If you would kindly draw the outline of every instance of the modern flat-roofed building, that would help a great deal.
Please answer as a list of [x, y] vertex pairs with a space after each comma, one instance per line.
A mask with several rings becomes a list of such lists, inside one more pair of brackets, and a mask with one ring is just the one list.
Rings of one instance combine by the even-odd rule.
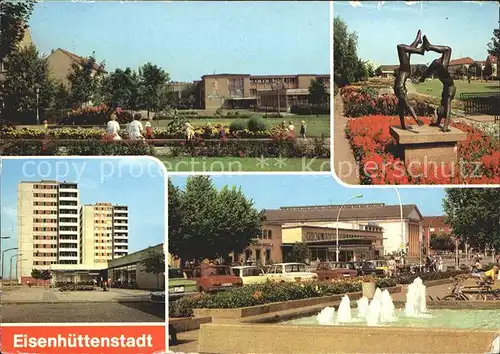
[[420, 247], [424, 245], [422, 240], [423, 226], [423, 218], [416, 205], [403, 205], [401, 210], [399, 205], [387, 205], [383, 204], [354, 204], [344, 206], [339, 215], [340, 205], [283, 207], [279, 209], [265, 210], [266, 219], [263, 223], [261, 233], [250, 247], [241, 254], [234, 255], [235, 259], [243, 261], [252, 260], [265, 264], [270, 261], [275, 262], [287, 261], [294, 243], [299, 242], [305, 243], [310, 248], [312, 260], [336, 260], [336, 238], [337, 226], [339, 231], [340, 261], [376, 258], [402, 250], [406, 251], [410, 259], [417, 259], [420, 255]]
[[194, 83], [197, 85], [196, 104], [197, 108], [208, 110], [215, 110], [219, 108], [236, 109], [246, 109], [255, 108], [263, 110], [277, 110], [279, 101], [280, 110], [287, 111], [294, 105], [307, 103], [309, 94], [309, 87], [312, 80], [316, 79], [324, 83], [328, 92], [330, 88], [330, 75], [303, 74], [293, 75], [261, 75], [253, 76], [249, 74], [225, 74], [214, 74], [202, 76], [201, 81]]
[[28, 280], [31, 276], [32, 269], [50, 269], [54, 264], [74, 265], [78, 264], [79, 258], [79, 224], [78, 219], [79, 197], [78, 189], [76, 183], [70, 183], [46, 180], [35, 182], [21, 182], [18, 187], [18, 220], [17, 224], [18, 236], [18, 246], [19, 262], [17, 263], [18, 277]]

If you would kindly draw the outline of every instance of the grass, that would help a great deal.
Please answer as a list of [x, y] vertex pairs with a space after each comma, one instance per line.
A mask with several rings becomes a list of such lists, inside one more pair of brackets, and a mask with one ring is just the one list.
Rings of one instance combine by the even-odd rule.
[[259, 159], [255, 158], [221, 157], [205, 158], [207, 157], [184, 157], [174, 158], [159, 156], [158, 157], [165, 165], [168, 172], [271, 172], [269, 171], [280, 172], [296, 171], [307, 172], [330, 172], [330, 159], [295, 158], [265, 158], [263, 163], [259, 163]]
[[[477, 93], [498, 92], [500, 89], [500, 81], [487, 82], [482, 82], [479, 80], [472, 80], [470, 84], [465, 80], [455, 80], [455, 84], [457, 91], [455, 98], [459, 99], [461, 93]], [[440, 81], [436, 79], [426, 80], [426, 83], [415, 84], [413, 85], [418, 93], [423, 94], [431, 95], [437, 97], [441, 97], [442, 91], [442, 85]]]
[[[307, 136], [312, 137], [319, 137], [323, 134], [330, 137], [330, 117], [327, 115], [319, 115], [318, 117], [314, 116], [287, 116], [280, 118], [266, 118], [266, 120], [270, 126], [280, 125], [284, 121], [288, 122], [292, 121], [295, 127], [297, 136], [300, 131], [301, 120], [305, 121], [307, 126]], [[190, 119], [190, 123], [195, 127], [204, 125], [208, 123], [213, 125], [218, 124], [230, 125], [234, 121], [248, 121], [248, 119], [222, 118], [214, 119], [198, 118]], [[154, 121], [154, 127], [164, 127], [168, 124], [169, 120]]]

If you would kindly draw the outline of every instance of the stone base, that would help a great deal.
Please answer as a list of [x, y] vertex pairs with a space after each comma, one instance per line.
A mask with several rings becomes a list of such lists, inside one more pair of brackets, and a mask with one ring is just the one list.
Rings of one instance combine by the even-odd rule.
[[397, 146], [397, 150], [396, 154], [400, 159], [404, 160], [406, 166], [417, 163], [428, 164], [433, 162], [437, 167], [442, 163], [452, 163], [457, 162], [458, 158], [457, 151], [457, 143], [466, 140], [467, 134], [458, 129], [451, 127], [449, 132], [442, 132], [439, 127], [424, 126], [420, 127], [416, 126], [409, 126], [407, 130], [404, 130], [399, 127], [390, 127], [390, 135], [396, 140]]

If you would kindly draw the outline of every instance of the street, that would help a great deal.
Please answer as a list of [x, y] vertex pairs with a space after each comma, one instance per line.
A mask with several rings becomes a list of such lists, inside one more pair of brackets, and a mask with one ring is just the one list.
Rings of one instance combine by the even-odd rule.
[[9, 323], [33, 323], [78, 322], [165, 322], [165, 305], [146, 302], [129, 302], [125, 303], [113, 302], [107, 303], [49, 303], [17, 304], [13, 303], [1, 305], [0, 314], [0, 322]]

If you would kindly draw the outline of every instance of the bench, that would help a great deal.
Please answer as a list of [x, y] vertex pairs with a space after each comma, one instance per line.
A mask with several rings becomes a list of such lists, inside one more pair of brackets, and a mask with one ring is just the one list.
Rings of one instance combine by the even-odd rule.
[[491, 92], [487, 93], [460, 93], [460, 99], [465, 102], [464, 110], [466, 115], [470, 115], [481, 114], [490, 115], [494, 116], [495, 122], [500, 121], [500, 92]]

